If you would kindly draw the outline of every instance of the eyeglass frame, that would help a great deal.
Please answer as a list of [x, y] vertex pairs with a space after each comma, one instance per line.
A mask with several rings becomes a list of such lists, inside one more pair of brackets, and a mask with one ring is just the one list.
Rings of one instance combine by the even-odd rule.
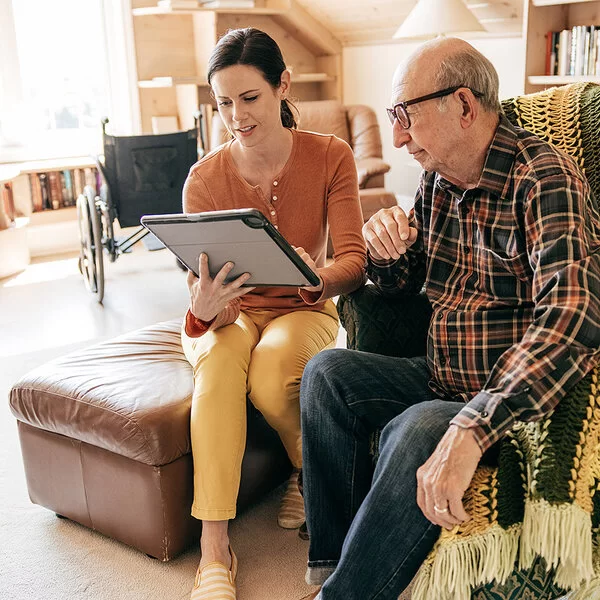
[[[475, 97], [479, 98], [483, 97], [484, 94], [464, 85], [457, 85], [459, 86], [454, 86], [406, 101], [403, 101], [396, 104], [391, 108], [386, 108], [387, 115], [392, 125], [392, 127], [397, 119], [403, 129], [408, 130], [411, 126], [410, 116], [406, 109], [409, 106], [429, 100], [447, 96], [462, 88], [469, 89]], [[405, 118], [407, 123], [406, 127], [402, 122], [401, 118]], [[401, 112], [401, 117], [400, 118], [397, 112], [399, 108]]]

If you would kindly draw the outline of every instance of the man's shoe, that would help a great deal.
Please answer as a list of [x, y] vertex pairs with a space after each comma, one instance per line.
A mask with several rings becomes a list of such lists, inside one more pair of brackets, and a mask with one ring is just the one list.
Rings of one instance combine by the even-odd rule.
[[298, 530], [298, 534], [299, 538], [307, 542], [310, 538], [307, 528], [306, 522], [300, 526]]
[[236, 600], [236, 591], [235, 580], [237, 573], [238, 562], [235, 554], [230, 546], [229, 550], [231, 557], [231, 567], [229, 570], [226, 565], [217, 561], [209, 563], [197, 570], [195, 581], [190, 600]]
[[304, 501], [299, 489], [298, 482], [299, 470], [294, 469], [288, 481], [287, 488], [281, 503], [278, 515], [278, 523], [280, 527], [287, 529], [297, 529], [305, 522]]

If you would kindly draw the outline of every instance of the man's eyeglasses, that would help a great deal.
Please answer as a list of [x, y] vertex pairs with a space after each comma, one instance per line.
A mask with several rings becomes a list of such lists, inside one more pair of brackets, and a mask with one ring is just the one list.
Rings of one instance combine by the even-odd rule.
[[411, 125], [410, 117], [406, 109], [409, 106], [429, 100], [447, 96], [462, 88], [470, 89], [473, 94], [478, 98], [483, 97], [482, 93], [471, 89], [463, 85], [457, 85], [410, 100], [397, 103], [391, 108], [385, 108], [392, 126], [397, 118], [403, 129], [409, 129]]

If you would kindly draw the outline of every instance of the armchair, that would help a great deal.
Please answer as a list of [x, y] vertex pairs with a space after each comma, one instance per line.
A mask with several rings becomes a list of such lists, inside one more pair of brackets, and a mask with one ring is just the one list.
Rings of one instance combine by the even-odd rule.
[[345, 105], [335, 100], [299, 102], [298, 108], [300, 115], [298, 128], [325, 134], [332, 133], [347, 142], [351, 147], [354, 154], [358, 175], [360, 201], [365, 222], [381, 208], [386, 208], [396, 204], [395, 195], [384, 188], [384, 176], [390, 169], [390, 165], [383, 161], [381, 135], [376, 115], [371, 107], [363, 105]]
[[[597, 133], [600, 128], [600, 84], [579, 83], [502, 101], [504, 112], [511, 122], [532, 132], [555, 145], [575, 158], [584, 171], [596, 198], [600, 197], [600, 144]], [[337, 308], [346, 331], [348, 348], [396, 356], [424, 355], [426, 334], [431, 314], [431, 305], [423, 292], [412, 297], [385, 297], [372, 286], [368, 285], [350, 295], [340, 297]], [[465, 577], [463, 593], [452, 594], [446, 589], [444, 599], [503, 600], [530, 597], [540, 600], [554, 600], [564, 592], [555, 580], [564, 580], [565, 565], [554, 557], [552, 568], [547, 568], [548, 553], [539, 552], [525, 569], [515, 565], [503, 582], [490, 581], [491, 575], [485, 569], [485, 553], [478, 547], [479, 568], [484, 573], [476, 583]], [[574, 446], [591, 444], [588, 457], [594, 466], [600, 465], [597, 431], [592, 438], [586, 438], [587, 427], [600, 428], [600, 413], [592, 408], [600, 401], [597, 369], [570, 392], [551, 417], [553, 423], [545, 423], [535, 431], [542, 440], [529, 445], [516, 434], [501, 449], [499, 468], [486, 474], [479, 468], [471, 486], [465, 496], [482, 500], [482, 490], [477, 486], [488, 477], [500, 477], [502, 469], [511, 463], [510, 451], [538, 449], [555, 441], [566, 444], [566, 434], [552, 440], [552, 425], [557, 422], [561, 412], [580, 402], [580, 410], [591, 416], [581, 429], [575, 429]], [[500, 525], [505, 530], [526, 523], [522, 513], [528, 510], [527, 503], [535, 494], [538, 474], [512, 471], [515, 497], [499, 499], [495, 509], [496, 527]], [[600, 575], [600, 554], [597, 544], [592, 548], [591, 538], [596, 539], [600, 517], [600, 503], [594, 501], [587, 509], [591, 525], [575, 534], [575, 546], [589, 548], [588, 565], [593, 563], [596, 577]], [[442, 597], [423, 583], [428, 577], [431, 586], [433, 559], [425, 564], [413, 592], [413, 598]], [[600, 597], [600, 588], [591, 585], [568, 597], [579, 599]], [[435, 551], [439, 557], [449, 537], [443, 534]], [[528, 483], [529, 494], [524, 506], [521, 476]], [[578, 467], [579, 459], [575, 465], [557, 463], [555, 470]], [[502, 512], [510, 504], [512, 509], [520, 501], [517, 513]], [[595, 490], [599, 483], [596, 474], [588, 484]], [[552, 543], [555, 549], [564, 541], [553, 539]], [[573, 501], [574, 487], [565, 494]], [[450, 569], [456, 582], [456, 563]], [[564, 507], [557, 500], [552, 507], [560, 509]], [[492, 492], [493, 497], [499, 488], [491, 486]], [[572, 526], [560, 531], [563, 536]], [[442, 572], [438, 563], [436, 574]]]

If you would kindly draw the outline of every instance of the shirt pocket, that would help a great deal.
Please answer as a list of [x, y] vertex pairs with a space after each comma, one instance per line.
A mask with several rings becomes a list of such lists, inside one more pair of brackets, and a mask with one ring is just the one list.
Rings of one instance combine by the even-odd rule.
[[532, 273], [528, 260], [527, 253], [523, 252], [512, 255], [499, 251], [484, 247], [481, 251], [484, 258], [488, 265], [492, 275], [501, 275], [505, 273], [511, 274], [522, 281], [531, 281]]

